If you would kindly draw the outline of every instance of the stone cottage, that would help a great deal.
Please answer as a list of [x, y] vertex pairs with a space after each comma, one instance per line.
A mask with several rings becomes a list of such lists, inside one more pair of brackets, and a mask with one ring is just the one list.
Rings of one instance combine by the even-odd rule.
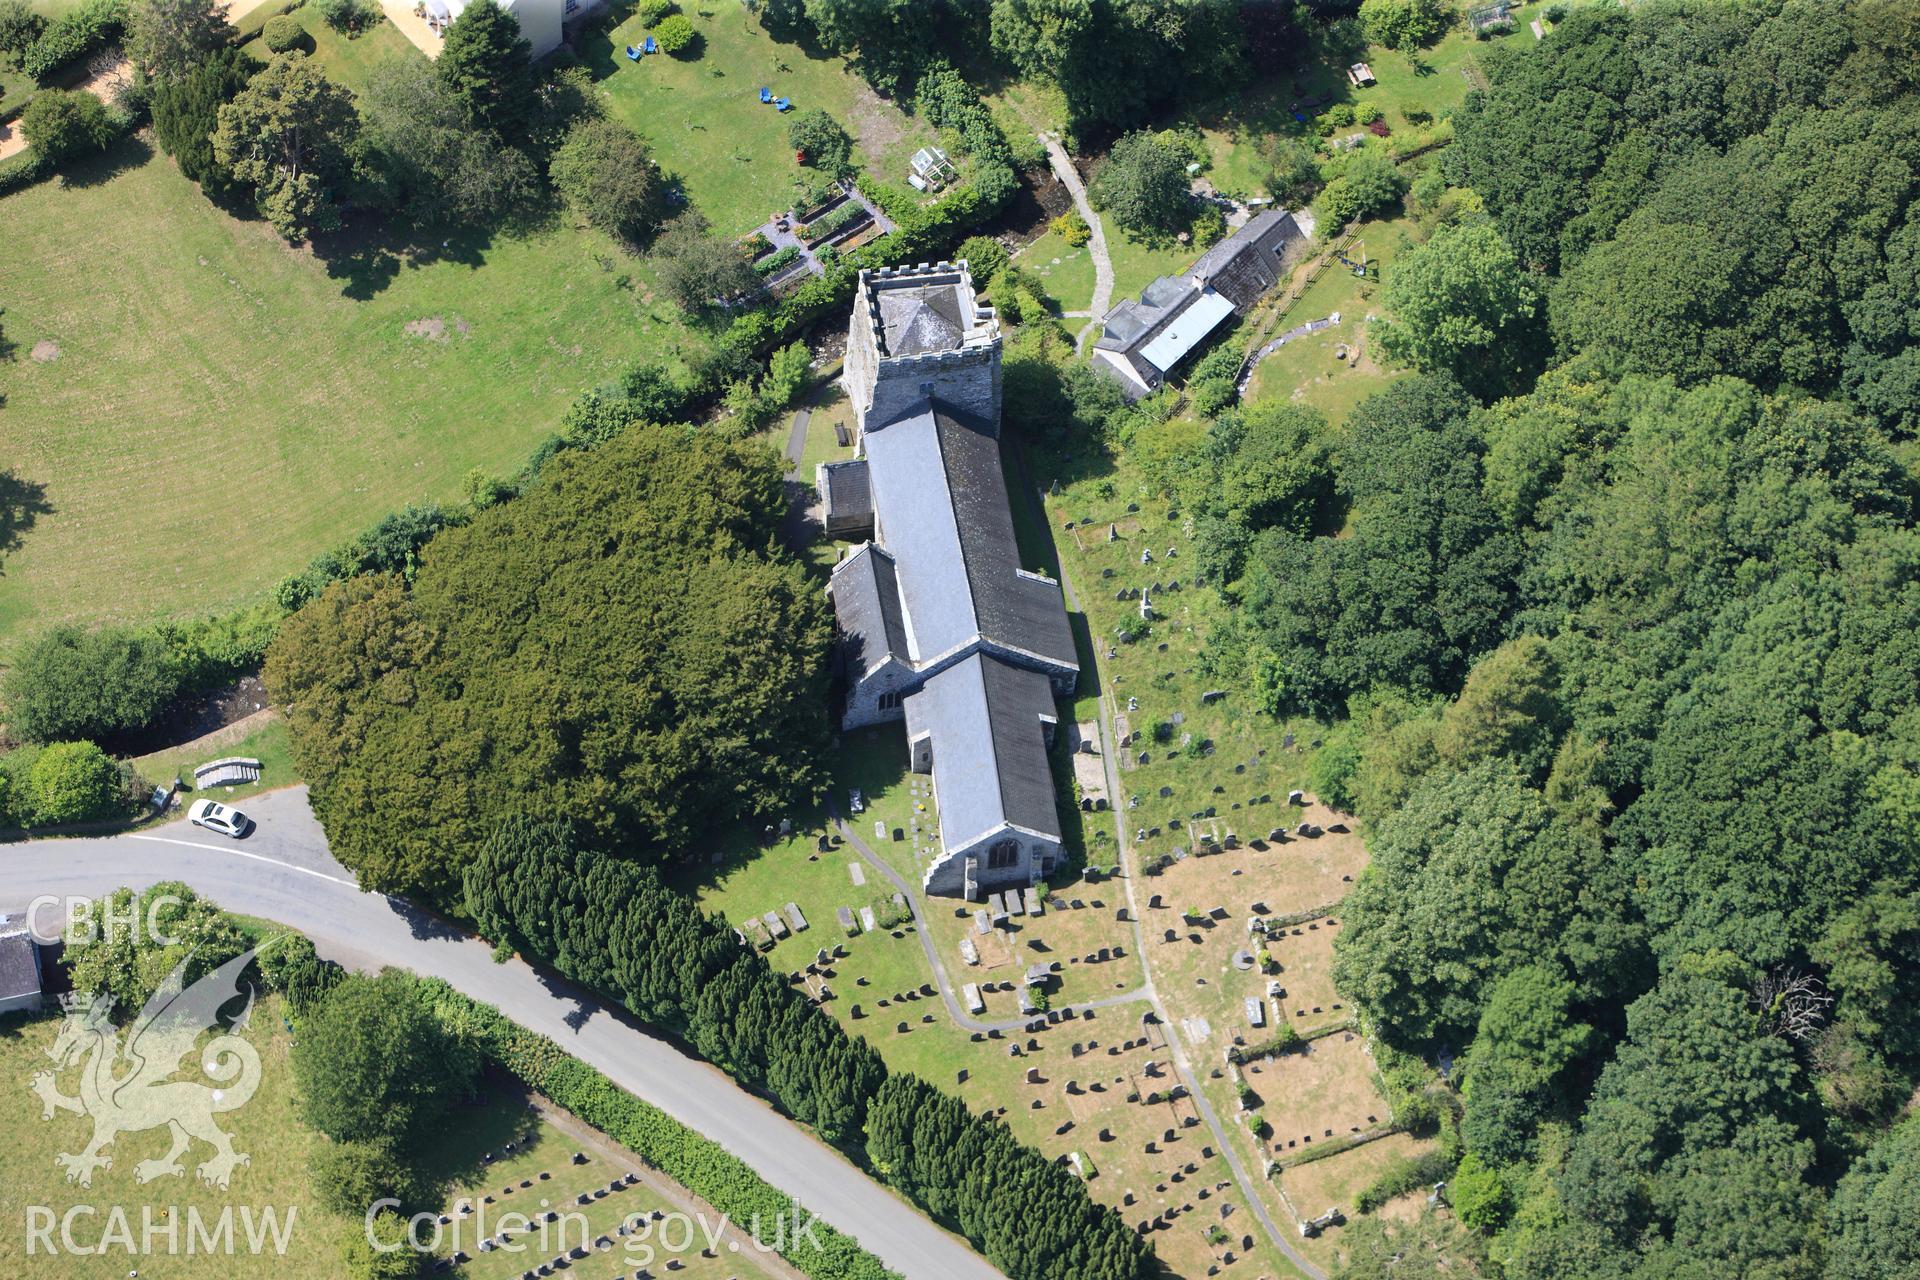
[[1093, 345], [1093, 365], [1119, 382], [1129, 401], [1149, 395], [1160, 387], [1166, 374], [1187, 359], [1230, 315], [1245, 313], [1286, 275], [1305, 242], [1305, 234], [1290, 212], [1269, 208], [1208, 250], [1184, 275], [1159, 277], [1148, 285], [1138, 300], [1124, 300], [1105, 316], [1103, 336]]

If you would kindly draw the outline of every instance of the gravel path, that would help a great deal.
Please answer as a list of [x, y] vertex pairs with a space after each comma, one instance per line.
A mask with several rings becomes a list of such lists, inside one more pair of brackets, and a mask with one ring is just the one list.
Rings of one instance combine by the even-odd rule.
[[1047, 149], [1051, 167], [1072, 195], [1077, 210], [1091, 231], [1089, 248], [1095, 267], [1095, 288], [1087, 312], [1092, 320], [1076, 334], [1076, 350], [1081, 349], [1095, 326], [1102, 321], [1109, 310], [1114, 286], [1114, 275], [1101, 220], [1091, 206], [1084, 185], [1067, 152], [1057, 138], [1043, 133], [1038, 136]]

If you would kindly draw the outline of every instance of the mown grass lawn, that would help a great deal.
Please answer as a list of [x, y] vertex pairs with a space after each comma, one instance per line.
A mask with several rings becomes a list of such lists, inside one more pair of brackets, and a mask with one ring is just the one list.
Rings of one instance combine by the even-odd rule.
[[[1036, 240], [1022, 247], [1013, 260], [1013, 264], [1031, 275], [1057, 313], [1088, 310], [1092, 299], [1096, 276], [1091, 249], [1087, 246], [1072, 247], [1061, 235], [1048, 231]], [[1068, 324], [1069, 331], [1078, 331], [1079, 324]]]
[[[384, 15], [357, 37], [351, 38], [330, 28], [316, 5], [307, 4], [293, 10], [291, 15], [308, 34], [311, 44], [304, 52], [320, 64], [330, 78], [359, 95], [364, 92], [371, 71], [382, 62], [396, 58], [419, 59], [425, 57]], [[274, 57], [258, 34], [266, 21], [280, 10], [280, 5], [268, 3], [243, 17], [238, 27], [251, 38], [243, 46], [244, 51], [263, 64]]]
[[[800, 46], [775, 42], [739, 4], [717, 2], [682, 7], [701, 37], [693, 50], [677, 58], [659, 54], [630, 62], [622, 50], [645, 39], [646, 30], [636, 17], [581, 38], [578, 53], [594, 71], [612, 114], [648, 137], [660, 165], [682, 182], [692, 202], [720, 231], [739, 235], [764, 222], [777, 209], [786, 209], [799, 185], [818, 176], [796, 164], [787, 128], [796, 115], [814, 108], [824, 108], [856, 141], [856, 158], [887, 183], [904, 186], [908, 159], [916, 148], [933, 140], [933, 130], [877, 96], [837, 58], [809, 52]], [[758, 100], [762, 85], [791, 100], [794, 109], [785, 115]]]
[[13, 357], [4, 367], [6, 467], [44, 490], [40, 513], [0, 575], [0, 655], [51, 620], [94, 622], [208, 614], [260, 597], [278, 579], [406, 502], [458, 499], [468, 472], [515, 473], [576, 395], [642, 357], [676, 359], [708, 341], [649, 291], [649, 269], [600, 236], [563, 225], [525, 239], [438, 239], [395, 254], [376, 244], [334, 247], [331, 261], [285, 245], [260, 221], [239, 220], [210, 203], [143, 139], [133, 139], [67, 177], [0, 199], [0, 290]]
[[235, 803], [265, 791], [293, 785], [302, 781], [293, 760], [285, 722], [272, 712], [262, 712], [265, 721], [227, 742], [167, 749], [132, 759], [132, 763], [141, 776], [157, 785], [167, 786], [178, 776], [187, 788], [192, 788], [194, 766], [232, 757], [254, 758], [262, 761], [262, 775], [258, 783], [216, 788], [205, 794], [189, 792], [182, 803], [205, 797], [224, 803]]

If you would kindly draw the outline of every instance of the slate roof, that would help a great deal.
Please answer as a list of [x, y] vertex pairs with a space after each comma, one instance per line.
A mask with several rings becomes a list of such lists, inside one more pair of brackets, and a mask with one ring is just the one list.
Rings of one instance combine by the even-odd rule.
[[909, 649], [915, 662], [927, 662], [981, 639], [1004, 648], [1034, 655], [1055, 665], [1077, 669], [1077, 657], [1058, 584], [1022, 573], [996, 436], [983, 425], [962, 419], [942, 405], [927, 400], [917, 413], [868, 432], [865, 439], [873, 497], [883, 541], [897, 564]]
[[38, 994], [42, 991], [42, 980], [38, 965], [36, 945], [28, 932], [23, 930], [0, 935], [0, 1000], [6, 1000], [25, 995]]
[[953, 282], [905, 287], [891, 287], [878, 293], [883, 353], [889, 356], [909, 356], [959, 349], [968, 325], [959, 286]]
[[1040, 673], [1012, 665], [987, 654], [976, 653], [936, 674], [904, 701], [909, 741], [927, 732], [932, 737], [933, 774], [944, 846], [955, 850], [1007, 824], [1015, 825], [1058, 840], [1060, 831], [1042, 718], [1056, 715], [1050, 681]]
[[867, 462], [864, 458], [823, 464], [819, 470], [825, 484], [822, 496], [827, 514], [835, 520], [859, 520], [872, 518], [873, 508]]
[[1287, 251], [1304, 236], [1290, 213], [1282, 209], [1266, 209], [1206, 252], [1188, 274], [1229, 298], [1242, 313], [1281, 279], [1288, 266]]
[[891, 656], [907, 659], [908, 643], [894, 559], [884, 550], [870, 543], [851, 554], [833, 569], [828, 590], [832, 601], [849, 670], [856, 674], [865, 672]]
[[1158, 277], [1144, 289], [1139, 301], [1125, 300], [1109, 312], [1097, 348], [1132, 356], [1199, 299], [1207, 286], [1228, 299], [1237, 311], [1244, 312], [1279, 281], [1290, 263], [1288, 251], [1305, 237], [1290, 213], [1284, 210], [1268, 209], [1250, 219], [1248, 223], [1208, 250], [1185, 275]]

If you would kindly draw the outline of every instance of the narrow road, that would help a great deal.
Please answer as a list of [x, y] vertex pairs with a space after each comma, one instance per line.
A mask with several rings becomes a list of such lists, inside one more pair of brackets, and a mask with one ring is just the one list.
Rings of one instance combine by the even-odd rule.
[[[1306, 1258], [1272, 1217], [1261, 1193], [1261, 1186], [1246, 1167], [1230, 1134], [1201, 1087], [1201, 1077], [1195, 1070], [1182, 1044], [1181, 1029], [1171, 1018], [1155, 984], [1136, 884], [1140, 877], [1140, 862], [1127, 825], [1122, 786], [1117, 764], [1117, 736], [1113, 728], [1114, 708], [1112, 686], [1104, 679], [1099, 664], [1099, 637], [1092, 634], [1082, 680], [1092, 679], [1099, 696], [1101, 754], [1118, 845], [1122, 856], [1122, 875], [1128, 899], [1128, 913], [1145, 980], [1145, 992], [1159, 1021], [1166, 1027], [1169, 1050], [1177, 1072], [1212, 1134], [1251, 1210], [1274, 1245], [1310, 1280], [1327, 1280], [1325, 1272]], [[1016, 446], [1010, 453], [1015, 463], [1017, 488], [1037, 508], [1042, 529], [1048, 527], [1042, 493], [1028, 472], [1024, 450]], [[1067, 609], [1090, 617], [1080, 602], [1063, 558], [1055, 557]]]
[[1047, 150], [1051, 167], [1072, 195], [1077, 210], [1091, 231], [1089, 250], [1095, 266], [1095, 287], [1088, 309], [1091, 321], [1076, 334], [1076, 351], [1081, 350], [1093, 328], [1102, 321], [1109, 310], [1114, 286], [1114, 273], [1101, 220], [1091, 206], [1084, 185], [1067, 152], [1056, 137], [1043, 133], [1038, 137]]
[[[913, 917], [916, 932], [948, 1013], [956, 1024], [969, 1031], [988, 1032], [1023, 1031], [1033, 1019], [1026, 1017], [995, 1022], [977, 1020], [959, 1003], [917, 896], [904, 877], [869, 847], [837, 813], [831, 813], [831, 820], [846, 842], [871, 866], [887, 879], [904, 898]], [[1142, 987], [1132, 991], [1064, 1007], [1078, 1017], [1088, 1010], [1108, 1008], [1150, 998], [1147, 988]]]
[[[140, 889], [162, 880], [181, 880], [229, 910], [273, 920], [308, 934], [322, 955], [363, 970], [392, 965], [439, 979], [558, 1044], [626, 1089], [727, 1148], [776, 1186], [911, 1280], [1002, 1280], [993, 1266], [821, 1141], [710, 1065], [679, 1050], [594, 996], [516, 960], [496, 965], [488, 946], [398, 899], [362, 891], [330, 854], [302, 787], [257, 796], [245, 805], [259, 825], [247, 841], [229, 842], [179, 821], [133, 834], [0, 845], [0, 908], [16, 919], [41, 898], [95, 897], [123, 884]], [[56, 903], [28, 920], [44, 935], [58, 933], [62, 916]]]

